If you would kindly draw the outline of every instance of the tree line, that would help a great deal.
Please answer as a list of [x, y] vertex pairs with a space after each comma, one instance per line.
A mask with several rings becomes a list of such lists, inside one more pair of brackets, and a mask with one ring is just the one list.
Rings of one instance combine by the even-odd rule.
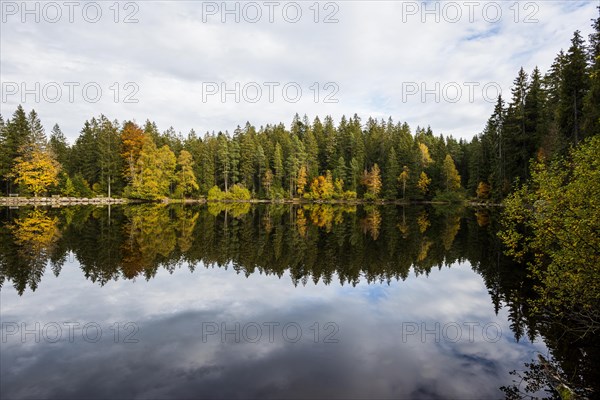
[[59, 126], [55, 124], [48, 139], [35, 109], [27, 113], [20, 105], [6, 124], [0, 115], [0, 187], [7, 194], [16, 192], [29, 195], [52, 194], [88, 197], [95, 195], [120, 196], [150, 200], [168, 197], [192, 197], [207, 196], [214, 199], [283, 198], [331, 199], [450, 200], [469, 198], [501, 200], [530, 176], [530, 160], [560, 157], [586, 137], [600, 134], [600, 18], [593, 22], [594, 31], [586, 44], [579, 31], [575, 32], [567, 52], [560, 51], [550, 69], [543, 76], [537, 66], [529, 76], [522, 67], [514, 82], [508, 103], [500, 96], [483, 131], [470, 141], [434, 134], [430, 128], [417, 127], [413, 133], [408, 124], [371, 118], [364, 121], [356, 114], [351, 117], [343, 116], [336, 124], [331, 117], [309, 119], [296, 114], [288, 128], [282, 123], [256, 127], [248, 122], [231, 132], [209, 132], [199, 136], [193, 129], [185, 136], [171, 128], [161, 133], [154, 122], [116, 121], [102, 115], [87, 120], [74, 144], [69, 145]]

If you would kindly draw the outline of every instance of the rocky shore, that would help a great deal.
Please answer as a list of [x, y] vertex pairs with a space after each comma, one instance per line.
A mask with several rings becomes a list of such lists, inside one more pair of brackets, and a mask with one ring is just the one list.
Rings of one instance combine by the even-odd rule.
[[97, 205], [120, 204], [128, 203], [128, 199], [103, 197], [87, 198], [65, 197], [54, 196], [50, 197], [0, 197], [0, 206], [52, 206], [75, 205]]

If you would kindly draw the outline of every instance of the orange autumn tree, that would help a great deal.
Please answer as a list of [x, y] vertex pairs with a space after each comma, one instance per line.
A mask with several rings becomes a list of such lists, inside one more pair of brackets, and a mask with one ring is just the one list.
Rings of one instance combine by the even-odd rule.
[[145, 136], [143, 130], [138, 125], [131, 121], [126, 121], [121, 132], [122, 149], [121, 156], [124, 162], [124, 169], [123, 174], [128, 183], [132, 183], [136, 174], [136, 165], [144, 144], [144, 138]]
[[370, 171], [365, 170], [362, 177], [361, 182], [366, 188], [365, 199], [371, 200], [377, 198], [382, 189], [382, 185], [380, 169], [377, 163], [375, 163]]

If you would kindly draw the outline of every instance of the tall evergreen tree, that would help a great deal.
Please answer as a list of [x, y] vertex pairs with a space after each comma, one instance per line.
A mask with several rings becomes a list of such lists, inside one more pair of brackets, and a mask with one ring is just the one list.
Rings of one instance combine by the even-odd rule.
[[0, 151], [0, 173], [3, 183], [3, 188], [7, 194], [12, 192], [14, 185], [14, 176], [12, 172], [15, 164], [15, 159], [20, 155], [19, 151], [25, 143], [30, 142], [31, 138], [31, 131], [27, 115], [20, 104], [15, 111], [11, 119], [7, 120], [5, 127], [0, 132], [0, 143], [2, 146], [2, 151]]
[[52, 130], [49, 141], [49, 146], [56, 159], [61, 166], [66, 167], [68, 164], [70, 159], [70, 155], [69, 151], [70, 149], [65, 136], [61, 130], [58, 124], [55, 124]]
[[584, 100], [583, 113], [583, 125], [584, 135], [590, 136], [600, 134], [600, 16], [594, 20], [593, 25], [594, 31], [589, 37], [588, 57], [590, 65], [590, 88]]
[[583, 39], [579, 31], [576, 31], [571, 41], [571, 46], [566, 54], [564, 67], [562, 70], [562, 77], [559, 107], [559, 119], [561, 132], [572, 142], [576, 144], [583, 138], [582, 126], [583, 104], [583, 100], [586, 95], [589, 88], [589, 79], [587, 73], [586, 53]]

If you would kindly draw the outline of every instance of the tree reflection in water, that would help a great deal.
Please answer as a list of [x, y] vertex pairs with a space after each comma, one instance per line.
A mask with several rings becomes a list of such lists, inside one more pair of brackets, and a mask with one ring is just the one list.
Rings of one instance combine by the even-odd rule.
[[[566, 338], [558, 320], [555, 324], [542, 323], [528, 306], [528, 300], [535, 296], [532, 280], [523, 266], [517, 265], [507, 258], [497, 237], [498, 217], [491, 210], [438, 207], [310, 204], [302, 205], [279, 204], [254, 206], [248, 203], [210, 203], [205, 206], [192, 206], [153, 204], [99, 208], [89, 206], [54, 209], [2, 209], [0, 235], [0, 285], [5, 291], [8, 281], [19, 294], [36, 290], [48, 265], [57, 276], [69, 255], [74, 256], [87, 280], [103, 285], [112, 280], [141, 278], [152, 279], [161, 267], [169, 271], [185, 267], [193, 271], [199, 266], [230, 268], [247, 276], [257, 273], [290, 277], [293, 285], [322, 282], [329, 285], [336, 278], [341, 285], [355, 285], [362, 280], [372, 283], [407, 279], [411, 271], [416, 276], [429, 274], [433, 268], [448, 267], [458, 261], [467, 261], [484, 280], [496, 313], [503, 307], [507, 307], [512, 330], [517, 341], [526, 336], [531, 340], [541, 334], [548, 346], [557, 370], [561, 371], [580, 387], [592, 386], [600, 381], [593, 361], [598, 359], [596, 339]], [[535, 389], [539, 370], [533, 365], [526, 376]], [[517, 397], [518, 389], [507, 388], [508, 395]]]

